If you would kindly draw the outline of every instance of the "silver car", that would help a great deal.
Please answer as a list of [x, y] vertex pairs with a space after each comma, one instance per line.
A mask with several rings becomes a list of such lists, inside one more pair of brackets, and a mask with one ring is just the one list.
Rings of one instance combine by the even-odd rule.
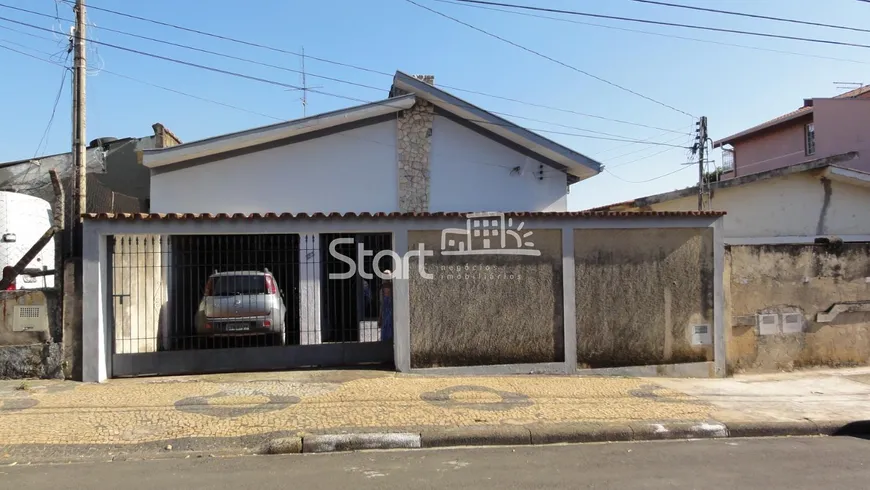
[[274, 277], [267, 269], [261, 272], [254, 271], [216, 272], [209, 277], [196, 316], [196, 330], [198, 335], [209, 336], [236, 336], [267, 335], [278, 344], [284, 344], [286, 340], [285, 318], [286, 312], [282, 291], [278, 287]]

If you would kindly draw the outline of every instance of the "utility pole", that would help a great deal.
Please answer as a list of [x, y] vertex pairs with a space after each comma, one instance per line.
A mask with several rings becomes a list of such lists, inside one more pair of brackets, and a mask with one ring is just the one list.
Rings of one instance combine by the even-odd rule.
[[[86, 153], [86, 80], [87, 71], [86, 50], [86, 12], [84, 0], [76, 0], [75, 11], [76, 22], [74, 34], [74, 63], [73, 120], [73, 153], [75, 173], [73, 212], [75, 229], [80, 229], [81, 215], [87, 211], [87, 187], [86, 174], [87, 170]], [[76, 236], [74, 240], [78, 241], [82, 237]]]
[[696, 124], [696, 135], [694, 148], [698, 154], [699, 181], [698, 186], [698, 211], [704, 211], [704, 202], [707, 191], [705, 188], [705, 153], [707, 138], [707, 118], [703, 115]]

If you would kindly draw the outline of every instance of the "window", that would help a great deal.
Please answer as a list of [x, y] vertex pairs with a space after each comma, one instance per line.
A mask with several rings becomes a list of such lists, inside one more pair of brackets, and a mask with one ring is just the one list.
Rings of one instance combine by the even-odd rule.
[[232, 275], [216, 276], [210, 277], [206, 290], [206, 295], [210, 296], [223, 297], [241, 295], [264, 294], [267, 290], [267, 283], [263, 275], [256, 275], [230, 274]]
[[722, 164], [721, 168], [723, 172], [728, 172], [734, 170], [735, 154], [733, 149], [722, 148]]
[[814, 126], [815, 124], [811, 123], [805, 126], [805, 149], [806, 155], [813, 155], [815, 152]]

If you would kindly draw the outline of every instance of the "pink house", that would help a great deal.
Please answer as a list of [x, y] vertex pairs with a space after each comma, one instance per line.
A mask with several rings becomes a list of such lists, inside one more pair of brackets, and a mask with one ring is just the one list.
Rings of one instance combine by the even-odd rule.
[[774, 119], [714, 142], [714, 148], [723, 148], [722, 160], [725, 171], [721, 178], [723, 180], [790, 166], [803, 162], [851, 152], [858, 152], [858, 157], [847, 164], [849, 168], [870, 173], [870, 85], [830, 98], [805, 99], [803, 107]]

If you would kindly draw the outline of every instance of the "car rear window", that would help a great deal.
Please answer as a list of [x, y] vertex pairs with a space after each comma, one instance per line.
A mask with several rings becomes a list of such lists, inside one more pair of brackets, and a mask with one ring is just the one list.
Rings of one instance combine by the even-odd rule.
[[218, 276], [211, 279], [212, 284], [211, 293], [212, 296], [227, 296], [257, 294], [264, 294], [266, 291], [266, 281], [264, 276], [260, 275], [234, 275], [232, 276]]

